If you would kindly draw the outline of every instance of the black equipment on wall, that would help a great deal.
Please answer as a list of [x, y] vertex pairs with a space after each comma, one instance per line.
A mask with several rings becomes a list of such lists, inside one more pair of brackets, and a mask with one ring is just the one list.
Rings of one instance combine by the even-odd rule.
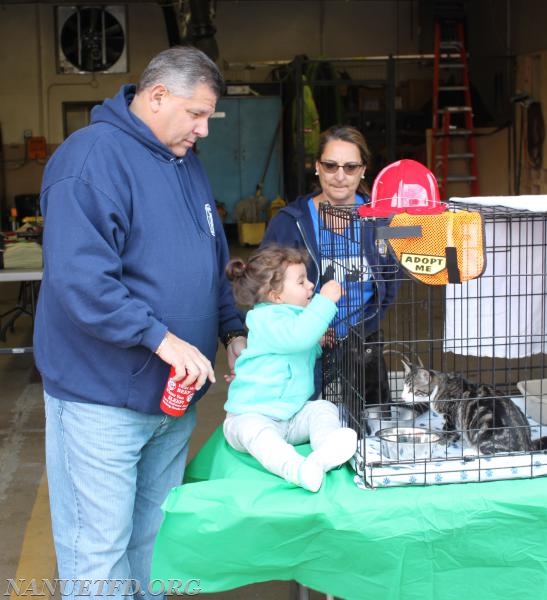
[[58, 68], [59, 73], [87, 73], [92, 72], [115, 73], [122, 73], [127, 72], [127, 43], [125, 6], [57, 6], [57, 14]]
[[190, 42], [197, 48], [201, 50], [215, 62], [219, 56], [219, 49], [215, 37], [216, 29], [212, 22], [213, 9], [210, 0], [190, 0], [190, 20], [188, 26], [188, 37]]
[[220, 55], [215, 37], [216, 29], [213, 24], [214, 9], [210, 0], [185, 0], [177, 7], [169, 0], [159, 0], [163, 13], [170, 47], [182, 44], [189, 44], [203, 51], [211, 60], [216, 61]]

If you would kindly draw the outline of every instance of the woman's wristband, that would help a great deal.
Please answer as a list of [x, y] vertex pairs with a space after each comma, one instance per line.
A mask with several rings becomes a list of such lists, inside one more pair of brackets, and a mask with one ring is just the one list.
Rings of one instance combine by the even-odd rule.
[[236, 330], [230, 331], [220, 338], [226, 349], [228, 346], [235, 338], [240, 337], [247, 337], [247, 333], [246, 331], [242, 329], [243, 330]]

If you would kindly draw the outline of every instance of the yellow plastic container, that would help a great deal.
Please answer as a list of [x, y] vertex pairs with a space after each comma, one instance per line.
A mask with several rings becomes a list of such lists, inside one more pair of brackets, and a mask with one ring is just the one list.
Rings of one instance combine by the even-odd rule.
[[238, 223], [238, 231], [239, 243], [242, 245], [259, 245], [264, 237], [266, 222], [257, 222], [255, 223]]
[[285, 201], [279, 196], [278, 196], [272, 200], [270, 204], [268, 213], [268, 218], [270, 219], [282, 208], [286, 205]]

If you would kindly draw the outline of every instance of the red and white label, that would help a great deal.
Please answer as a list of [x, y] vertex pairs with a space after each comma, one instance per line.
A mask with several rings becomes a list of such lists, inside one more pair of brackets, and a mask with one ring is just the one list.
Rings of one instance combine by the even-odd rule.
[[164, 390], [160, 405], [162, 411], [171, 416], [178, 417], [183, 415], [188, 407], [195, 392], [195, 385], [186, 386], [178, 382], [174, 381], [175, 373], [173, 366], [170, 371], [169, 377]]

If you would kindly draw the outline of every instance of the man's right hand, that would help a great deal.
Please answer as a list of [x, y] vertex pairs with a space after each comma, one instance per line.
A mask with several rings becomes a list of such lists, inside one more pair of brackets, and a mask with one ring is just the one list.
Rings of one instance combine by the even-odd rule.
[[193, 384], [198, 391], [205, 383], [208, 378], [213, 384], [216, 381], [214, 371], [211, 363], [207, 357], [200, 352], [198, 348], [179, 338], [170, 332], [167, 332], [166, 336], [156, 351], [157, 355], [168, 364], [174, 367], [176, 372], [175, 381], [179, 381], [186, 386]]

